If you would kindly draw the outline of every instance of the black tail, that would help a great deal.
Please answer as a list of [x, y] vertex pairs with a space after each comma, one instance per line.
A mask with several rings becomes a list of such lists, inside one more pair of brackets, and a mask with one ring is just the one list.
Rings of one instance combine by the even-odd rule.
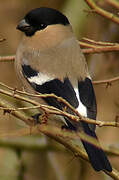
[[[105, 170], [111, 172], [112, 170], [112, 168], [109, 161], [106, 156], [103, 150], [102, 149], [95, 146], [87, 142], [82, 140], [82, 142], [87, 153], [89, 158], [89, 160], [92, 166], [96, 171]], [[87, 135], [91, 136], [98, 140], [96, 135], [94, 131], [93, 131], [89, 128], [88, 124], [87, 124], [83, 122], [82, 124], [84, 131]]]

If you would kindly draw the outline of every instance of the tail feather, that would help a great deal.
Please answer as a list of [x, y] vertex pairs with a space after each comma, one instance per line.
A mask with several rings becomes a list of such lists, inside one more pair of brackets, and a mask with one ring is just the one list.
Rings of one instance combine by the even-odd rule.
[[[88, 155], [89, 159], [89, 160], [92, 166], [96, 171], [105, 170], [109, 171], [110, 173], [112, 170], [112, 168], [109, 161], [106, 156], [104, 152], [101, 148], [101, 147], [99, 148], [87, 142], [82, 140], [83, 145]], [[82, 124], [84, 131], [87, 135], [91, 136], [98, 140], [96, 135], [94, 131], [90, 130], [89, 126], [87, 126], [89, 125], [83, 122]]]
[[103, 150], [96, 147], [95, 146], [88, 143], [84, 141], [82, 141], [82, 142], [87, 153], [89, 158], [89, 160], [92, 166], [96, 171], [105, 170], [109, 171], [110, 173], [112, 170], [112, 168], [109, 161], [108, 160]]
[[[89, 159], [89, 160], [91, 164], [94, 169], [94, 170], [98, 171], [103, 170], [107, 170], [105, 171], [111, 172], [112, 170], [112, 168], [109, 161], [106, 156], [104, 152], [101, 148], [100, 146], [100, 148], [93, 145], [83, 140], [81, 140], [86, 151], [88, 155]], [[83, 128], [83, 129], [86, 134], [98, 140], [97, 135], [96, 137], [95, 131], [92, 131], [89, 127], [87, 123], [83, 122], [81, 123]], [[65, 128], [68, 127], [68, 129], [76, 131], [77, 130], [76, 127], [74, 127], [66, 118], [65, 121], [66, 119], [66, 124], [67, 124]]]

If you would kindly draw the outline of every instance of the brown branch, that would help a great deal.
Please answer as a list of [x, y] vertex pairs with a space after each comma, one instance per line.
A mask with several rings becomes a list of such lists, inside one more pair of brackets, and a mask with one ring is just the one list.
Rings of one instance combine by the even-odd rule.
[[79, 43], [82, 48], [83, 46], [82, 52], [86, 54], [89, 53], [99, 53], [108, 52], [119, 51], [119, 45], [118, 43], [102, 42], [98, 41], [98, 42], [91, 39], [85, 38], [84, 38], [81, 40], [77, 42]]
[[104, 84], [111, 85], [112, 81], [113, 82], [119, 81], [119, 76], [116, 77], [104, 80], [93, 81], [94, 86], [95, 85]]
[[[34, 121], [33, 118], [30, 117], [30, 118], [27, 117], [22, 113], [15, 111], [9, 111], [9, 110], [5, 112], [9, 113], [19, 119], [23, 119], [21, 120], [23, 121], [28, 125], [33, 126], [34, 125]], [[0, 106], [4, 108], [8, 108], [9, 109], [10, 108], [10, 104], [8, 103], [9, 102], [2, 99], [0, 99]]]
[[[79, 41], [80, 46], [85, 48], [89, 48], [96, 49], [97, 48], [94, 44], [86, 43], [88, 42]], [[100, 48], [100, 46], [97, 47]], [[84, 48], [83, 50], [85, 50]]]
[[[35, 136], [35, 139], [33, 136], [33, 141], [31, 141], [31, 137], [30, 136], [30, 141], [26, 142], [26, 140], [24, 141], [25, 136], [28, 135], [32, 133], [32, 135], [34, 134], [38, 134], [38, 130], [37, 126], [33, 126], [35, 127], [32, 127], [32, 131], [27, 127], [28, 128], [23, 128], [19, 130], [11, 131], [13, 132], [8, 132], [0, 133], [0, 147], [5, 147], [16, 148], [28, 150], [40, 151], [42, 150], [53, 151], [58, 152], [56, 151], [65, 152], [67, 153], [67, 151], [66, 151], [61, 148], [56, 146], [52, 146], [48, 144], [47, 145], [45, 140], [45, 142], [41, 140], [41, 138], [44, 139], [41, 135], [41, 137], [38, 137]], [[107, 155], [114, 156], [119, 156], [119, 147], [116, 145], [119, 143], [114, 143], [116, 144], [109, 144], [103, 145], [103, 149], [106, 153]], [[70, 134], [74, 132], [69, 132], [71, 139], [76, 139], [76, 135], [74, 136], [71, 135], [73, 134]], [[38, 139], [40, 138], [40, 144], [39, 143]], [[85, 151], [81, 148], [83, 147], [80, 147], [82, 151]], [[66, 131], [63, 131], [62, 134], [63, 137], [63, 133]], [[89, 137], [85, 137], [86, 140]], [[21, 138], [20, 136], [24, 136], [24, 137]], [[94, 140], [93, 143], [95, 143]], [[60, 136], [61, 138], [61, 135]], [[11, 137], [13, 138], [10, 138]], [[89, 142], [89, 139], [88, 140]], [[37, 142], [38, 141], [38, 144]]]
[[112, 46], [119, 45], [118, 43], [113, 43], [107, 42], [97, 41], [87, 38], [86, 39], [85, 37], [81, 39], [80, 42], [81, 44], [81, 42], [85, 42], [89, 44], [92, 43], [90, 44], [101, 46]]
[[119, 2], [115, 0], [106, 0], [107, 3], [116, 8], [119, 9]]
[[[79, 121], [83, 121], [90, 124], [94, 124], [99, 126], [100, 127], [106, 126], [115, 127], [119, 127], [119, 123], [115, 121], [109, 122], [111, 121], [107, 122], [97, 120], [95, 121], [92, 119], [87, 118], [83, 117], [80, 114], [79, 117], [80, 115], [79, 119], [78, 116], [75, 116], [68, 113], [60, 110], [59, 112], [59, 109], [54, 110], [49, 107], [50, 106], [45, 107], [41, 104], [38, 106], [28, 107], [16, 108], [4, 107], [0, 107], [0, 109], [5, 111], [6, 112], [10, 112], [12, 115], [14, 111], [15, 112], [23, 110], [38, 109], [40, 108], [50, 115], [51, 114], [63, 116], [69, 118], [72, 122], [76, 122], [78, 123]], [[33, 122], [33, 119], [30, 120]], [[1, 102], [0, 104], [1, 106]], [[25, 120], [26, 122], [26, 119]], [[29, 122], [29, 119], [28, 120]]]
[[[96, 142], [95, 139], [92, 138], [82, 133], [77, 133], [65, 131], [60, 129], [61, 128], [54, 127], [50, 125], [46, 125], [40, 124], [42, 125], [37, 125], [37, 127], [34, 132], [39, 130], [41, 132], [49, 137], [50, 137], [66, 147], [69, 150], [78, 158], [81, 158], [87, 161], [88, 161], [88, 157], [86, 153], [74, 143], [73, 144], [71, 140], [74, 140], [80, 137], [80, 138], [93, 144], [95, 144], [95, 146], [99, 146], [99, 143]], [[4, 147], [19, 148], [21, 148], [29, 150], [45, 150], [44, 144], [43, 146], [40, 145], [39, 147], [39, 143], [34, 145], [34, 142], [32, 147], [32, 143], [30, 141], [30, 147], [28, 143], [28, 142], [24, 144], [24, 142], [20, 142], [20, 145], [17, 140], [18, 139], [11, 141], [3, 139], [0, 140], [0, 145]], [[118, 180], [118, 175], [115, 169], [113, 167], [113, 171], [111, 173], [105, 172], [106, 173], [113, 178]], [[54, 147], [51, 146], [50, 150], [52, 151], [53, 150], [54, 152]], [[68, 140], [68, 141], [66, 140], [67, 138]], [[16, 140], [17, 142], [16, 144]], [[49, 146], [48, 147], [49, 149]]]
[[119, 51], [119, 44], [117, 43], [103, 42], [99, 42], [89, 39], [85, 38], [83, 38], [83, 40], [85, 39], [85, 41], [84, 41], [80, 40], [79, 42], [80, 46], [84, 48], [83, 50], [82, 48], [82, 52], [86, 54], [93, 53], [99, 53], [108, 52]]
[[93, 53], [91, 54], [97, 53], [110, 52], [119, 51], [119, 46], [117, 47], [100, 47], [94, 48], [82, 49], [82, 52], [85, 54], [90, 54]]
[[85, 1], [88, 5], [93, 11], [94, 12], [106, 18], [107, 19], [108, 19], [118, 24], [119, 24], [119, 20], [118, 16], [114, 15], [114, 14], [107, 11], [96, 5], [97, 4], [93, 1], [95, 0], [85, 0]]
[[15, 60], [15, 56], [14, 55], [12, 56], [0, 56], [0, 62], [4, 62], [7, 61], [5, 62], [14, 61]]
[[[12, 105], [7, 105], [9, 104], [5, 102], [7, 101], [3, 101], [1, 98], [0, 101], [0, 106], [5, 107], [3, 106], [7, 106], [8, 107], [9, 106], [8, 110], [7, 113], [9, 113], [25, 122], [27, 124], [31, 126], [31, 125], [34, 126], [34, 122], [33, 118], [29, 118], [23, 115], [21, 114], [23, 113], [16, 113], [13, 111], [10, 110], [13, 108], [10, 107]], [[87, 136], [82, 133], [81, 134], [80, 136], [80, 133], [73, 133], [73, 135], [71, 135], [70, 139], [78, 137], [77, 136], [77, 135], [81, 137], [79, 138], [81, 138], [86, 141], [90, 140], [88, 141], [90, 141], [90, 143], [96, 144], [94, 145], [99, 147], [99, 144], [94, 138], [90, 137]], [[64, 133], [68, 135], [66, 136], [70, 136], [70, 134], [71, 132], [66, 132]], [[48, 112], [47, 108], [45, 111]], [[6, 109], [6, 107], [4, 108]], [[70, 119], [70, 116], [69, 117]], [[88, 137], [88, 140], [87, 139]]]
[[[51, 97], [55, 98], [60, 102], [61, 102], [67, 107], [75, 114], [73, 115], [72, 115], [64, 111], [58, 109], [54, 107], [46, 105], [43, 105], [37, 102], [26, 97], [24, 97], [14, 93], [14, 90], [13, 92], [9, 92], [5, 90], [0, 89], [0, 93], [4, 94], [5, 95], [9, 96], [13, 98], [27, 102], [35, 106], [36, 107], [31, 107], [15, 108], [9, 108], [1, 105], [1, 102], [0, 105], [2, 110], [7, 110], [11, 112], [11, 113], [15, 113], [17, 111], [25, 109], [27, 110], [30, 109], [40, 109], [44, 111], [49, 114], [54, 114], [64, 116], [68, 118], [73, 122], [77, 122], [78, 123], [79, 121], [83, 121], [87, 123], [98, 125], [99, 127], [106, 126], [119, 127], [119, 123], [115, 121], [116, 122], [109, 122], [99, 121], [95, 121], [92, 119], [87, 118], [80, 115], [77, 110], [70, 105], [67, 101], [62, 98], [57, 96], [53, 94], [48, 94], [44, 95], [40, 94], [38, 95], [27, 93], [25, 94], [33, 97], [40, 97], [38, 98], [45, 97]], [[19, 93], [21, 92], [22, 93], [20, 90]], [[24, 94], [26, 93], [24, 92], [23, 92]], [[16, 91], [17, 93], [17, 90]]]
[[[34, 124], [34, 119], [26, 117], [27, 116], [22, 115], [22, 113], [18, 112], [20, 113], [14, 113], [14, 110], [12, 113], [11, 109], [12, 109], [10, 106], [12, 106], [1, 99], [0, 100], [0, 106], [3, 106], [4, 108], [5, 104], [8, 104], [5, 106], [9, 106], [8, 110], [9, 109], [11, 110], [9, 112], [9, 110], [6, 112], [9, 113], [14, 116], [18, 118], [27, 124], [31, 126], [32, 126], [32, 133], [34, 130], [34, 132], [36, 131], [37, 133], [37, 127], [34, 128], [36, 129], [33, 128]], [[65, 137], [69, 138], [70, 139], [76, 139], [80, 137], [82, 139], [91, 143], [92, 144], [93, 144], [98, 147], [100, 146], [98, 142], [93, 138], [88, 136], [83, 133], [67, 132], [68, 131], [59, 130], [63, 132], [64, 132]], [[4, 134], [0, 134], [0, 138], [1, 137], [7, 136], [6, 133]], [[28, 134], [28, 130], [24, 132], [24, 131], [23, 129], [22, 134], [23, 136], [23, 133]], [[19, 133], [20, 133], [21, 135], [21, 131], [20, 129], [20, 132], [18, 132], [17, 133], [17, 137]], [[15, 134], [16, 133], [12, 133], [11, 136], [14, 136]], [[48, 112], [47, 109], [46, 112]], [[57, 129], [56, 130], [58, 133]], [[52, 134], [52, 131], [51, 132]]]

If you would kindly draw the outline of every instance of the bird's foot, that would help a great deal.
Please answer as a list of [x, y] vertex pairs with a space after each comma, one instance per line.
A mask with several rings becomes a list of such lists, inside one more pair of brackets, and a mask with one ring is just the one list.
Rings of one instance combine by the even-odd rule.
[[34, 125], [36, 125], [40, 123], [40, 119], [39, 116], [41, 116], [41, 113], [39, 113], [32, 116], [32, 117], [34, 120]]
[[46, 113], [40, 114], [42, 113], [39, 113], [32, 116], [32, 117], [34, 120], [34, 125], [36, 125], [40, 123], [41, 124], [46, 124], [47, 123], [48, 115]]
[[65, 128], [65, 130], [76, 131], [76, 128], [72, 125], [73, 126], [69, 126], [65, 124], [66, 125], [62, 125], [61, 128], [62, 129], [64, 130]]
[[69, 130], [69, 127], [67, 125], [63, 125], [62, 124], [61, 129], [65, 130]]

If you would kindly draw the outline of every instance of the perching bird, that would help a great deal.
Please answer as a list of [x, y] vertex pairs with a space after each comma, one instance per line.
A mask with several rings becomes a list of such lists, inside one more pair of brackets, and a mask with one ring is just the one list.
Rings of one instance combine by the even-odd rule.
[[[81, 50], [78, 42], [76, 38], [73, 33], [72, 28], [66, 16], [56, 10], [51, 8], [42, 7], [30, 11], [26, 15], [23, 20], [22, 19], [16, 28], [25, 33], [18, 47], [16, 54], [16, 59], [15, 63], [16, 71], [23, 84], [34, 91], [42, 94], [46, 93], [48, 94], [53, 93], [58, 96], [63, 98], [71, 104], [81, 115], [95, 120], [97, 111], [96, 102], [95, 96], [90, 76], [88, 70], [87, 64]], [[88, 155], [90, 162], [92, 166], [96, 171], [105, 170], [111, 172], [112, 168], [105, 154], [102, 149], [95, 146], [83, 140], [82, 141], [83, 145]], [[97, 139], [95, 132], [95, 126], [84, 122], [81, 122], [80, 124], [84, 132], [88, 135]], [[64, 108], [62, 104], [55, 99], [50, 97], [44, 99], [45, 103], [60, 109]], [[69, 129], [76, 130], [78, 129], [78, 125], [72, 124], [69, 120], [65, 118], [66, 125]]]

